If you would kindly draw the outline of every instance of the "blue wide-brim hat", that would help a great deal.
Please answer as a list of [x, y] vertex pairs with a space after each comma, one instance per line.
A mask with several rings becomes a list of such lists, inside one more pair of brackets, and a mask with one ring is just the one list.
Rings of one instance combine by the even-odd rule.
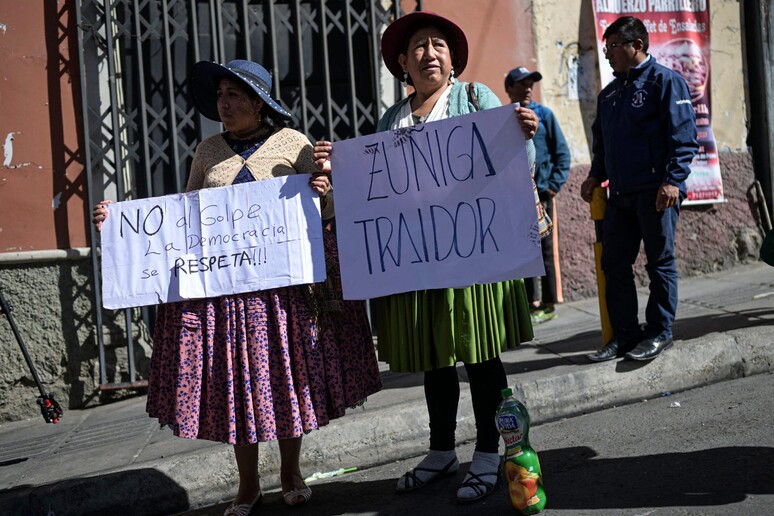
[[217, 121], [221, 121], [217, 108], [217, 90], [220, 79], [229, 78], [242, 83], [250, 90], [255, 92], [278, 117], [286, 120], [291, 118], [291, 114], [284, 109], [271, 97], [272, 79], [271, 75], [262, 65], [246, 60], [233, 60], [224, 65], [208, 61], [200, 61], [194, 65], [190, 78], [190, 88], [194, 103], [199, 111], [207, 118]]

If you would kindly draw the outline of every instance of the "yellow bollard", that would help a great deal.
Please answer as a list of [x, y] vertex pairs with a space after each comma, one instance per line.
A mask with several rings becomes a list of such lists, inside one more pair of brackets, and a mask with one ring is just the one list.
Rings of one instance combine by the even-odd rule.
[[595, 259], [598, 290], [598, 297], [600, 313], [603, 346], [607, 344], [613, 337], [613, 331], [609, 319], [606, 302], [606, 290], [605, 279], [601, 264], [602, 251], [603, 247], [602, 240], [602, 222], [604, 215], [606, 204], [606, 191], [603, 187], [598, 187], [593, 190], [592, 199], [590, 205], [591, 217], [594, 222], [595, 226], [596, 239], [593, 246]]

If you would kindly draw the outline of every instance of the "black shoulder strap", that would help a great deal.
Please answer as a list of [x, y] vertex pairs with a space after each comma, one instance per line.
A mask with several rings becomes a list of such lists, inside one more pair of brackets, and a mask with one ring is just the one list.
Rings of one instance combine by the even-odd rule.
[[471, 82], [466, 85], [466, 90], [468, 95], [469, 103], [474, 106], [475, 111], [479, 111], [480, 107], [477, 96], [475, 92], [476, 84], [475, 82]]

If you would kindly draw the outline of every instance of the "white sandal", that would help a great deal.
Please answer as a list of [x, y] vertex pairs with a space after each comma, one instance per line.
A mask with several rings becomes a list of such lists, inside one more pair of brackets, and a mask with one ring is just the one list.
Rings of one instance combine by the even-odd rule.
[[249, 504], [242, 504], [236, 505], [233, 503], [228, 507], [224, 513], [224, 516], [249, 516], [255, 506], [261, 503], [263, 494], [260, 490], [258, 494], [253, 501]]
[[[283, 494], [284, 502], [289, 506], [297, 506], [302, 505], [308, 502], [311, 497], [312, 491], [307, 485], [301, 489], [288, 492]], [[294, 503], [293, 504], [293, 500], [298, 497], [304, 498], [302, 499], [304, 500]]]

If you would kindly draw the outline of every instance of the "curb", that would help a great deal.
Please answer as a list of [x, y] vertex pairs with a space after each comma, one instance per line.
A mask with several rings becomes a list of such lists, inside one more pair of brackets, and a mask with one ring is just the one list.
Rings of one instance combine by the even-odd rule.
[[[516, 382], [514, 393], [518, 398], [526, 401], [533, 422], [540, 423], [661, 396], [666, 392], [675, 393], [727, 380], [774, 371], [774, 327], [761, 327], [739, 330], [710, 334], [700, 339], [678, 342], [662, 356], [650, 362], [636, 362], [620, 360], [574, 367], [575, 371], [565, 374], [544, 376], [528, 381]], [[554, 393], [548, 396], [543, 393]]]
[[[736, 378], [774, 371], [774, 327], [759, 326], [706, 335], [699, 339], [679, 341], [663, 356], [651, 362], [612, 361], [600, 364], [559, 365], [548, 372], [544, 370], [509, 376], [515, 395], [528, 406], [533, 423], [541, 423], [661, 396]], [[0, 513], [47, 515], [131, 514], [136, 515], [169, 514], [211, 505], [231, 499], [235, 495], [237, 471], [230, 446], [216, 444], [211, 447], [138, 464], [134, 467], [106, 471], [97, 476], [71, 479], [41, 487], [21, 487], [0, 496]], [[363, 469], [425, 453], [427, 443], [427, 413], [423, 398], [370, 411], [366, 405], [304, 438], [301, 469], [309, 473], [353, 466]], [[462, 383], [458, 415], [457, 442], [475, 440], [475, 428], [468, 384]], [[262, 445], [259, 465], [265, 489], [279, 487], [279, 454], [276, 444]]]

